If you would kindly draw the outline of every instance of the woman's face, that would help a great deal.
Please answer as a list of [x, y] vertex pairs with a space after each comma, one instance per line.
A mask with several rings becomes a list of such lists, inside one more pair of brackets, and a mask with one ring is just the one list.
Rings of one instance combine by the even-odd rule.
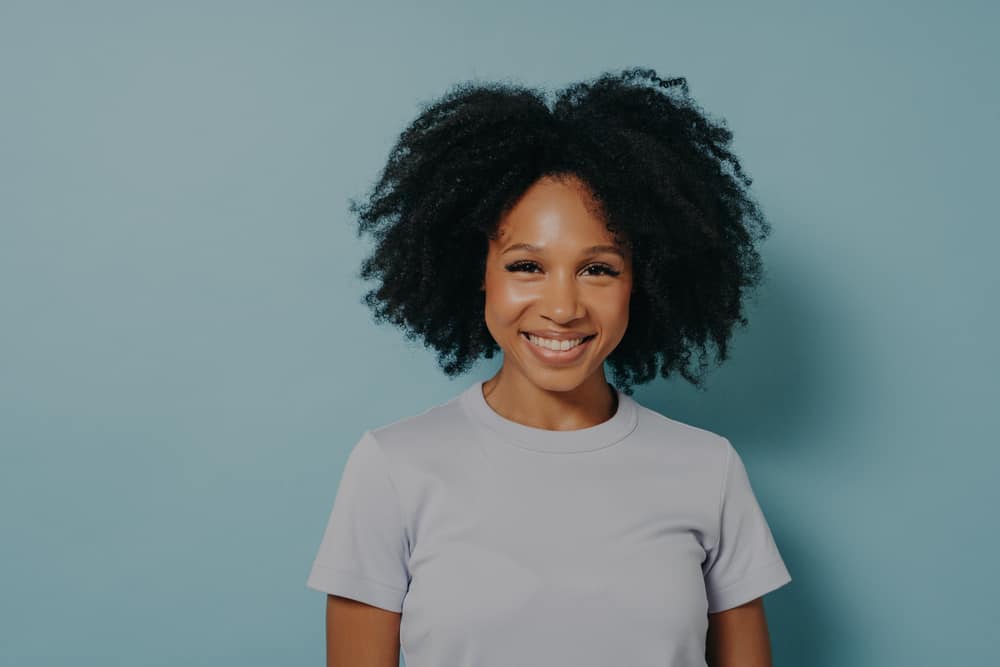
[[[504, 368], [521, 374], [538, 386], [551, 391], [570, 391], [592, 377], [604, 382], [603, 362], [625, 336], [633, 280], [629, 249], [618, 244], [601, 219], [588, 209], [588, 191], [578, 179], [558, 180], [544, 177], [531, 186], [508, 214], [500, 220], [497, 239], [489, 241], [483, 287], [485, 291], [485, 319], [488, 330], [504, 352]], [[567, 345], [565, 338], [573, 348], [563, 351], [538, 346]], [[532, 342], [527, 336], [530, 331], [550, 340]]]

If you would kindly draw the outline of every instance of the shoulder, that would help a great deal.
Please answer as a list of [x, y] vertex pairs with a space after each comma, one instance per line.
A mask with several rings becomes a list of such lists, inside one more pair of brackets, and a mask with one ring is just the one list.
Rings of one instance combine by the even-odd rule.
[[723, 473], [729, 461], [733, 448], [728, 438], [712, 430], [669, 417], [649, 407], [636, 403], [638, 414], [638, 423], [634, 436], [639, 444], [653, 449], [672, 460], [683, 461], [689, 465], [695, 465], [709, 473]]
[[456, 443], [468, 442], [472, 427], [459, 403], [459, 397], [455, 396], [417, 413], [405, 416], [373, 428], [369, 429], [369, 433], [389, 460], [399, 462], [415, 462], [418, 458], [433, 459], [437, 455], [446, 456]]

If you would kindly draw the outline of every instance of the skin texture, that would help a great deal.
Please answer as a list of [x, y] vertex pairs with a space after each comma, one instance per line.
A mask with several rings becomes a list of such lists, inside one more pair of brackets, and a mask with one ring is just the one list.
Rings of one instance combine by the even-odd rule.
[[399, 638], [401, 614], [336, 595], [328, 595], [326, 611], [326, 667], [399, 667], [400, 643]]
[[709, 623], [706, 641], [706, 659], [709, 667], [772, 667], [771, 649], [764, 606], [763, 597], [759, 597], [743, 605], [717, 613], [708, 615]]
[[[506, 418], [534, 427], [555, 430], [581, 429], [606, 421], [616, 410], [614, 393], [604, 375], [604, 360], [623, 338], [628, 324], [632, 273], [628, 249], [615, 242], [602, 219], [596, 216], [585, 187], [575, 178], [544, 178], [535, 183], [500, 222], [497, 239], [489, 242], [484, 282], [486, 324], [492, 336], [504, 352], [503, 365], [496, 375], [484, 384], [484, 396], [493, 409]], [[534, 356], [522, 330], [580, 331], [596, 335], [583, 355], [569, 366], [548, 365]], [[597, 245], [621, 247], [621, 255], [607, 250], [595, 253], [587, 249]], [[513, 247], [519, 244], [531, 244], [536, 250]]]

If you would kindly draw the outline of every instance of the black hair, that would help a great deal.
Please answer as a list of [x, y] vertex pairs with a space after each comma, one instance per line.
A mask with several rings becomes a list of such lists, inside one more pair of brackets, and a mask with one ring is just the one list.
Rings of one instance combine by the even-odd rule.
[[[423, 105], [417, 118], [401, 133], [372, 191], [360, 202], [350, 199], [350, 211], [359, 217], [358, 237], [367, 232], [376, 240], [372, 254], [364, 259], [358, 277], [378, 282], [363, 298], [378, 322], [390, 322], [437, 352], [439, 365], [449, 377], [462, 373], [481, 357], [490, 358], [500, 349], [486, 327], [482, 285], [489, 238], [494, 238], [498, 223], [533, 183], [543, 176], [575, 176], [589, 188], [610, 231], [632, 249], [633, 284], [627, 333], [606, 359], [615, 386], [631, 395], [633, 386], [676, 372], [702, 390], [708, 344], [715, 344], [720, 362], [726, 359], [734, 325], [746, 326], [744, 299], [761, 281], [763, 269], [755, 243], [770, 234], [770, 227], [748, 190], [751, 181], [730, 149], [732, 134], [725, 121], [709, 118], [691, 98], [685, 77], [662, 79], [651, 69], [632, 68], [570, 85], [557, 92], [551, 107], [543, 91], [508, 82], [469, 81], [456, 84], [440, 98]], [[693, 352], [699, 352], [697, 368], [692, 368]]]

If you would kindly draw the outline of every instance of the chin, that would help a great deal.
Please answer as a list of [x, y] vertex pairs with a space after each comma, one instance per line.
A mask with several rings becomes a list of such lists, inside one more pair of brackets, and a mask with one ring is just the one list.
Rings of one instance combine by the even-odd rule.
[[558, 392], [569, 392], [581, 386], [593, 373], [593, 369], [571, 368], [564, 369], [540, 367], [522, 368], [522, 374], [538, 387], [547, 391]]

